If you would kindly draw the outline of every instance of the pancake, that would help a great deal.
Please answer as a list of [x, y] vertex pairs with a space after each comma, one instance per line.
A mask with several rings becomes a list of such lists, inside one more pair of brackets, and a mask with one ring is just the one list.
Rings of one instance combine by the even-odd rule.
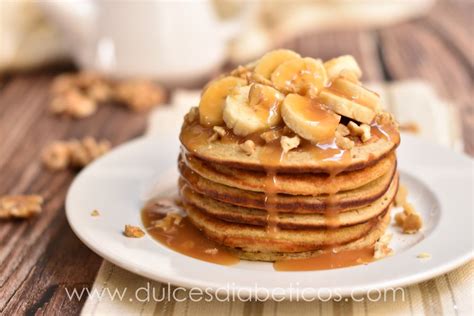
[[[265, 194], [260, 192], [255, 192], [242, 190], [212, 182], [202, 177], [189, 169], [184, 163], [179, 165], [181, 175], [180, 182], [186, 182], [194, 191], [219, 201], [249, 208], [265, 209]], [[333, 196], [337, 203], [330, 202], [332, 211], [342, 211], [359, 207], [369, 204], [381, 197], [387, 190], [394, 176], [395, 170], [388, 172], [372, 182], [353, 190], [338, 193]], [[299, 196], [278, 194], [273, 197], [273, 206], [277, 209], [283, 209], [289, 213], [301, 214], [314, 213], [323, 213], [328, 203], [328, 195], [312, 196]]]
[[[367, 234], [379, 220], [372, 220], [356, 225], [331, 229], [304, 229], [294, 230], [280, 229], [273, 233], [268, 233], [265, 227], [261, 227], [227, 222], [208, 215], [196, 207], [188, 203], [184, 202], [183, 207], [192, 223], [205, 234], [208, 238], [228, 247], [239, 248], [245, 251], [256, 252], [300, 252], [316, 250], [335, 245], [342, 245], [358, 239]], [[388, 206], [384, 212], [388, 211]]]
[[226, 247], [227, 250], [236, 254], [241, 259], [255, 261], [275, 261], [279, 260], [303, 258], [313, 257], [331, 251], [337, 252], [354, 250], [372, 247], [375, 243], [384, 233], [390, 222], [390, 212], [386, 212], [386, 214], [382, 216], [380, 221], [375, 225], [372, 228], [366, 235], [356, 240], [340, 246], [331, 247], [327, 249], [313, 251], [297, 252], [256, 252], [246, 251], [241, 249]]
[[316, 159], [309, 146], [301, 146], [297, 149], [291, 151], [280, 160], [276, 161], [271, 164], [263, 165], [260, 158], [264, 149], [263, 146], [257, 146], [254, 154], [250, 155], [245, 154], [240, 148], [239, 143], [244, 140], [233, 137], [217, 142], [210, 143], [209, 139], [214, 132], [211, 128], [207, 128], [200, 126], [197, 122], [191, 123], [185, 120], [182, 127], [180, 135], [180, 141], [189, 154], [209, 162], [230, 167], [243, 169], [264, 171], [265, 169], [272, 168], [279, 172], [303, 173], [306, 172], [321, 172], [328, 173], [335, 168], [342, 168], [345, 170], [354, 170], [363, 169], [373, 164], [390, 153], [399, 145], [400, 137], [394, 122], [385, 127], [383, 131], [377, 126], [372, 127], [372, 133], [374, 136], [367, 143], [357, 142], [350, 152], [351, 159], [345, 162], [335, 161], [332, 159]]
[[[325, 174], [313, 174], [309, 173], [299, 174], [279, 174], [274, 177], [272, 183], [272, 192], [294, 195], [318, 195], [355, 189], [371, 182], [387, 173], [391, 173], [396, 167], [396, 159], [394, 154], [392, 153], [371, 166], [364, 169], [348, 172], [344, 172], [331, 178]], [[180, 169], [184, 161], [188, 167], [203, 177], [213, 182], [248, 191], [265, 192], [267, 175], [265, 172], [258, 172], [220, 166], [207, 163], [195, 158], [189, 158], [181, 156], [179, 161]]]
[[[343, 212], [330, 217], [320, 214], [294, 214], [288, 213], [283, 209], [279, 209], [275, 221], [278, 227], [285, 229], [302, 229], [324, 227], [330, 226], [337, 222], [340, 227], [349, 226], [369, 221], [382, 213], [392, 201], [396, 193], [398, 185], [398, 176], [396, 176], [386, 193], [382, 197], [370, 204], [361, 208], [354, 209]], [[262, 210], [237, 206], [215, 200], [195, 192], [188, 186], [183, 183], [180, 189], [182, 198], [188, 203], [198, 208], [210, 216], [223, 220], [236, 223], [260, 226], [266, 226], [268, 213]]]

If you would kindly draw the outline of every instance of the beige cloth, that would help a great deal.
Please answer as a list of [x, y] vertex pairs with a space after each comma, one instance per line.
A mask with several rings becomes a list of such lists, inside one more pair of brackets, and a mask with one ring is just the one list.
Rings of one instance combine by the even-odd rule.
[[[307, 302], [276, 302], [272, 301], [260, 302], [220, 302], [216, 300], [209, 302], [180, 301], [180, 297], [176, 299], [158, 301], [153, 299], [142, 302], [137, 300], [135, 294], [138, 289], [145, 287], [154, 288], [158, 293], [169, 286], [142, 277], [122, 269], [108, 262], [104, 261], [99, 271], [91, 293], [103, 293], [104, 289], [110, 291], [127, 289], [124, 297], [112, 299], [108, 294], [101, 297], [94, 295], [89, 296], [82, 311], [82, 315], [127, 315], [131, 314], [150, 315], [292, 315], [300, 316], [307, 315], [429, 315], [472, 315], [473, 309], [474, 261], [440, 277], [404, 288], [405, 298], [393, 300], [390, 295], [384, 300], [375, 302], [369, 299], [359, 302], [350, 299], [337, 302], [323, 302], [319, 301]], [[387, 85], [379, 84], [372, 85], [375, 91], [379, 91], [385, 102], [401, 123], [416, 122], [420, 129], [420, 136], [452, 147], [457, 150], [462, 150], [458, 119], [452, 107], [437, 98], [433, 90], [427, 85], [418, 81], [404, 81]], [[148, 133], [161, 133], [165, 130], [177, 131], [184, 112], [192, 105], [196, 105], [199, 94], [195, 92], [182, 91], [175, 94], [172, 101], [173, 107], [158, 109], [150, 118]]]

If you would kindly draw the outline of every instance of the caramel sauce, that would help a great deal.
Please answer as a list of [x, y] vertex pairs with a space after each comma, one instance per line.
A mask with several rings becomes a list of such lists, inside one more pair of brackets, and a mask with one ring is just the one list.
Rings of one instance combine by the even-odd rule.
[[144, 207], [141, 214], [142, 220], [148, 234], [160, 243], [173, 250], [187, 256], [207, 262], [223, 265], [232, 265], [237, 263], [241, 260], [237, 256], [215, 242], [209, 239], [197, 228], [192, 224], [188, 217], [183, 217], [179, 224], [173, 224], [170, 228], [165, 230], [154, 225], [154, 221], [160, 220], [164, 218], [166, 213], [156, 209], [156, 205], [153, 207]]
[[373, 247], [360, 249], [337, 252], [331, 251], [319, 255], [314, 257], [297, 259], [287, 259], [274, 262], [273, 266], [276, 271], [302, 271], [321, 270], [334, 269], [370, 263], [374, 260], [374, 251]]

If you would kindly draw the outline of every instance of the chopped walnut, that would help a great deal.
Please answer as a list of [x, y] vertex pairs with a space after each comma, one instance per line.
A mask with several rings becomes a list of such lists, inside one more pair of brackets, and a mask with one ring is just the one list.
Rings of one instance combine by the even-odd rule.
[[415, 122], [405, 122], [407, 123], [400, 124], [399, 128], [401, 131], [417, 134], [420, 132], [420, 128], [418, 124]]
[[385, 233], [384, 235], [380, 237], [378, 241], [375, 243], [374, 250], [374, 259], [380, 259], [389, 256], [393, 254], [393, 250], [389, 247], [389, 244], [391, 240], [393, 235], [388, 233]]
[[257, 83], [269, 86], [273, 86], [273, 85], [272, 81], [257, 73], [251, 72], [253, 73], [247, 73], [247, 74], [246, 78], [249, 83]]
[[282, 131], [280, 130], [272, 130], [264, 132], [259, 136], [267, 143], [270, 143], [276, 140], [281, 137], [282, 133]]
[[419, 254], [418, 253], [417, 258], [422, 259], [431, 259], [432, 256], [430, 256], [432, 255], [426, 252], [423, 252]]
[[63, 170], [67, 168], [70, 162], [70, 153], [69, 148], [65, 142], [54, 142], [49, 145], [43, 150], [41, 155], [43, 163], [51, 170]]
[[0, 197], [0, 218], [29, 218], [40, 213], [42, 210], [43, 198], [38, 195], [12, 195], [10, 196], [6, 196]]
[[336, 134], [335, 141], [337, 146], [342, 149], [349, 150], [353, 148], [355, 144], [350, 138], [342, 136], [337, 131]]
[[338, 124], [336, 131], [338, 133], [342, 136], [346, 136], [350, 135], [350, 131], [348, 127], [347, 126], [342, 124]]
[[394, 117], [390, 112], [383, 111], [378, 113], [377, 114], [375, 118], [375, 122], [380, 125], [385, 125], [394, 124], [398, 125]]
[[133, 81], [127, 81], [118, 83], [114, 91], [114, 95], [117, 100], [125, 104], [130, 109], [137, 112], [146, 111], [163, 102], [165, 97], [164, 90], [159, 86], [150, 81], [142, 80], [137, 80]]
[[297, 148], [299, 146], [300, 142], [300, 138], [297, 136], [292, 137], [282, 136], [280, 142], [282, 148], [284, 153], [287, 153], [293, 149]]
[[246, 140], [244, 143], [240, 144], [240, 149], [248, 155], [250, 156], [251, 155], [255, 152], [256, 147], [255, 143], [251, 140]]
[[408, 194], [408, 192], [405, 186], [401, 185], [400, 184], [394, 201], [395, 206], [402, 206], [406, 203]]
[[367, 142], [371, 137], [371, 128], [369, 125], [365, 124], [358, 125], [355, 123], [351, 121], [347, 126], [352, 135], [359, 136], [362, 141], [363, 142]]
[[405, 203], [403, 206], [404, 210], [400, 212], [395, 215], [395, 222], [397, 226], [401, 227], [404, 234], [412, 234], [416, 233], [421, 229], [423, 224], [421, 216], [416, 212], [413, 206], [409, 203]]
[[244, 66], [239, 65], [236, 69], [232, 70], [230, 73], [231, 76], [239, 77], [243, 79], [247, 79], [247, 75], [252, 71], [250, 69]]
[[219, 135], [217, 133], [213, 133], [208, 139], [209, 142], [213, 142], [218, 140], [219, 139]]
[[94, 210], [89, 214], [93, 217], [97, 217], [101, 215], [100, 214], [98, 210]]
[[181, 222], [183, 217], [179, 214], [175, 213], [167, 213], [165, 217], [163, 218], [152, 222], [153, 228], [159, 228], [165, 231], [167, 231], [173, 227], [175, 225], [179, 225]]
[[226, 131], [223, 127], [219, 126], [214, 126], [213, 129], [213, 131], [217, 133], [220, 137], [222, 137], [226, 135]]
[[109, 141], [105, 140], [98, 141], [91, 137], [86, 137], [80, 141], [78, 140], [73, 140], [68, 142], [68, 146], [70, 151], [71, 162], [71, 166], [78, 167], [83, 167], [87, 165], [91, 162], [104, 154], [110, 150], [111, 146]]
[[78, 119], [87, 117], [93, 115], [97, 110], [97, 105], [94, 101], [78, 91], [78, 90], [73, 89], [55, 97], [52, 101], [50, 105], [50, 109], [52, 113], [59, 114], [65, 114]]
[[215, 255], [218, 253], [218, 249], [216, 248], [208, 248], [210, 249], [205, 249], [204, 251], [206, 254]]
[[191, 123], [192, 123], [198, 119], [199, 115], [199, 111], [198, 107], [192, 107], [189, 112], [185, 115], [185, 118], [186, 122]]
[[63, 170], [69, 167], [83, 167], [100, 156], [109, 151], [111, 146], [109, 141], [105, 140], [98, 141], [91, 137], [87, 137], [82, 140], [57, 141], [49, 145], [43, 150], [42, 159], [43, 164], [52, 170]]
[[140, 238], [144, 236], [145, 234], [143, 230], [140, 227], [131, 225], [125, 225], [125, 227], [123, 233], [126, 237], [133, 238]]

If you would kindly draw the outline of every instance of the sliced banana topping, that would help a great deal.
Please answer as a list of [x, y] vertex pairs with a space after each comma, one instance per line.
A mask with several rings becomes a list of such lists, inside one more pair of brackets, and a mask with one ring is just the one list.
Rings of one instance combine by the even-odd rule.
[[269, 129], [277, 125], [281, 122], [280, 107], [284, 97], [285, 96], [272, 87], [255, 83], [249, 86], [238, 87], [231, 91], [226, 100], [223, 113], [223, 118], [228, 128], [233, 130], [234, 134], [241, 136], [246, 136], [255, 132]]
[[275, 88], [286, 93], [295, 93], [303, 95], [316, 96], [319, 91], [327, 84], [327, 74], [321, 60], [317, 60], [312, 58], [296, 58], [285, 62], [278, 66], [272, 74], [271, 79]]
[[324, 64], [329, 80], [332, 80], [336, 78], [341, 76], [346, 77], [354, 81], [358, 81], [362, 74], [362, 72], [357, 62], [352, 55], [344, 55], [339, 57], [328, 60]]
[[336, 113], [347, 117], [363, 123], [370, 124], [373, 120], [376, 114], [376, 112], [369, 108], [365, 106], [359, 104], [335, 93], [330, 90], [323, 90], [319, 95], [318, 100], [323, 104]]
[[247, 81], [241, 78], [228, 76], [214, 81], [208, 84], [201, 97], [199, 109], [200, 124], [209, 127], [217, 125], [221, 125], [224, 123], [223, 118], [223, 110], [225, 103], [225, 101], [230, 92], [233, 88], [245, 85]]
[[339, 77], [332, 82], [330, 89], [344, 96], [349, 99], [351, 99], [355, 102], [370, 108], [378, 113], [381, 109], [381, 103], [379, 95], [365, 88], [359, 84], [342, 77]]
[[315, 100], [295, 94], [288, 94], [283, 101], [281, 109], [281, 114], [284, 122], [289, 128], [301, 137], [314, 143], [325, 141], [333, 138], [341, 117], [326, 108]]
[[300, 58], [300, 55], [290, 50], [282, 49], [278, 49], [280, 50], [275, 50], [270, 52], [266, 54], [260, 59], [255, 67], [255, 73], [260, 75], [269, 80], [271, 75], [278, 66], [284, 62], [293, 59]]

